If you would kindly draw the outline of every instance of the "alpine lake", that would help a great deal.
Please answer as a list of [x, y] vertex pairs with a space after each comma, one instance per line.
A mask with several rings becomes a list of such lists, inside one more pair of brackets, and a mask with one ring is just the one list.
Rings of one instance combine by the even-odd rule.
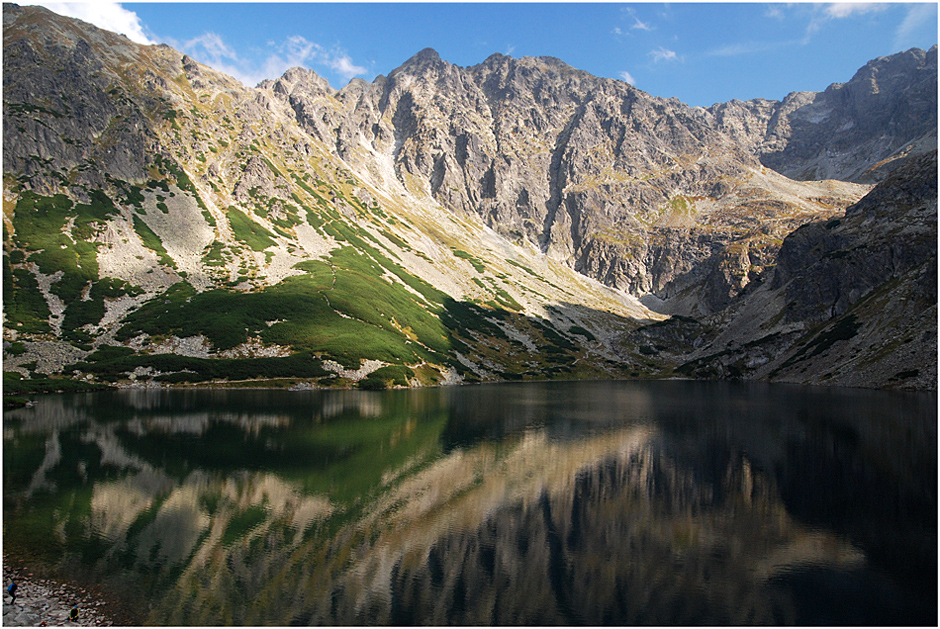
[[937, 395], [747, 383], [670, 381], [521, 383], [385, 391], [139, 390], [40, 396], [34, 406], [3, 413], [3, 541], [5, 557], [38, 572], [105, 590], [140, 625], [937, 625]]

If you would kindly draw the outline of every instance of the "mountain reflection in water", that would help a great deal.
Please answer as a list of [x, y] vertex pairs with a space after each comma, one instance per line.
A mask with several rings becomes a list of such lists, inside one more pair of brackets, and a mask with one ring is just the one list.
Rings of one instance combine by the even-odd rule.
[[4, 414], [4, 552], [42, 570], [102, 584], [141, 610], [140, 623], [173, 625], [356, 624], [937, 624], [936, 396], [744, 384], [675, 382], [524, 383], [520, 384], [386, 392], [136, 391], [41, 398], [35, 407]]

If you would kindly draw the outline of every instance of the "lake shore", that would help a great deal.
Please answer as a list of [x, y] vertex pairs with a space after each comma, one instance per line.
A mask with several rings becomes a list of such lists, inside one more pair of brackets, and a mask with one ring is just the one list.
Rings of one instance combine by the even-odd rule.
[[[127, 621], [120, 618], [115, 605], [96, 593], [76, 585], [40, 577], [26, 569], [11, 568], [4, 559], [2, 571], [3, 596], [2, 613], [2, 625], [8, 626], [127, 626]], [[18, 588], [15, 603], [11, 604], [7, 589], [13, 580], [17, 582]], [[75, 604], [80, 609], [77, 621], [69, 621], [69, 612]]]

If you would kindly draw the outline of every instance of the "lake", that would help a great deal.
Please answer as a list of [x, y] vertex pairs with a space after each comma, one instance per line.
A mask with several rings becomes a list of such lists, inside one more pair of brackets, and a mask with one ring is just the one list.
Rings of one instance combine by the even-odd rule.
[[136, 390], [39, 397], [35, 406], [3, 413], [4, 553], [41, 571], [100, 586], [124, 603], [142, 625], [518, 625], [937, 624], [937, 396], [926, 394], [743, 383], [618, 381], [523, 383], [390, 391]]

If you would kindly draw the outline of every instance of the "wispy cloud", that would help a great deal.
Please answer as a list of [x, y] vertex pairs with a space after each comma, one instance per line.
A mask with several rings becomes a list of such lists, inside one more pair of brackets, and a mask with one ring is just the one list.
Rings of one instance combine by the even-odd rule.
[[231, 75], [246, 85], [253, 86], [265, 79], [277, 78], [290, 68], [298, 66], [310, 66], [316, 68], [327, 68], [346, 81], [356, 76], [367, 74], [367, 68], [354, 63], [351, 57], [344, 51], [337, 47], [328, 49], [299, 35], [290, 36], [280, 43], [269, 42], [270, 52], [260, 64], [254, 62], [241, 56], [217, 34], [208, 32], [181, 44], [170, 43], [181, 50], [213, 68]]
[[118, 2], [57, 2], [35, 1], [27, 0], [19, 3], [23, 5], [37, 5], [42, 6], [62, 16], [79, 19], [106, 30], [122, 34], [135, 43], [149, 45], [157, 43], [146, 34], [144, 26], [135, 12], [125, 9]]
[[661, 46], [659, 48], [648, 53], [652, 58], [654, 63], [657, 63], [661, 61], [671, 62], [680, 60], [679, 59], [676, 52], [665, 48]]
[[622, 80], [627, 83], [635, 86], [636, 83], [634, 77], [627, 71], [622, 71], [618, 74]]
[[818, 31], [826, 23], [832, 20], [844, 19], [885, 10], [892, 5], [885, 3], [845, 2], [822, 5], [814, 9], [814, 16], [807, 27], [804, 39], [804, 43], [808, 42], [811, 36]]
[[937, 25], [937, 16], [938, 6], [934, 3], [923, 3], [909, 5], [907, 14], [895, 33], [894, 50], [905, 50], [917, 44], [912, 38], [918, 30], [930, 24]]
[[185, 42], [179, 42], [169, 37], [166, 43], [180, 51], [219, 71], [234, 77], [245, 85], [254, 85], [260, 82], [259, 74], [249, 69], [250, 63], [240, 58], [236, 51], [224, 41], [221, 36], [213, 32], [206, 32]]
[[[170, 37], [162, 38], [166, 43], [210, 66], [234, 77], [246, 85], [255, 85], [265, 79], [278, 77], [291, 67], [305, 65], [329, 69], [345, 81], [368, 72], [366, 68], [356, 64], [346, 52], [338, 47], [326, 48], [299, 35], [292, 36], [280, 43], [271, 43], [272, 52], [259, 64], [243, 57], [217, 33], [209, 31], [182, 43]], [[57, 2], [22, 0], [20, 4], [33, 4], [42, 6], [60, 15], [80, 19], [107, 30], [123, 34], [136, 43], [148, 45], [158, 43], [157, 37], [148, 31], [135, 12], [126, 9], [116, 2]]]
[[347, 55], [342, 53], [338, 53], [327, 58], [326, 65], [332, 69], [347, 81], [359, 75], [364, 75], [368, 70], [364, 67], [353, 64], [352, 59]]
[[653, 31], [655, 27], [651, 23], [642, 21], [637, 17], [636, 12], [632, 7], [627, 7], [621, 10], [628, 15], [633, 20], [633, 24], [630, 27], [631, 30]]
[[218, 34], [211, 32], [207, 32], [182, 44], [182, 48], [186, 51], [195, 51], [200, 50], [208, 63], [220, 63], [223, 59], [227, 59], [238, 62], [238, 57], [234, 50], [226, 44]]
[[783, 11], [779, 5], [772, 4], [767, 6], [764, 15], [769, 18], [780, 20], [784, 20], [785, 16]]
[[635, 18], [635, 22], [630, 28], [634, 30], [639, 30], [650, 31], [654, 29], [649, 23], [639, 20], [639, 18]]
[[889, 5], [881, 3], [869, 3], [861, 2], [857, 3], [849, 2], [843, 3], [835, 3], [827, 5], [824, 10], [825, 13], [828, 17], [836, 19], [849, 17], [855, 15], [877, 12], [886, 9]]
[[728, 57], [747, 55], [774, 50], [800, 43], [796, 41], [766, 42], [751, 41], [725, 45], [705, 52], [705, 56]]

